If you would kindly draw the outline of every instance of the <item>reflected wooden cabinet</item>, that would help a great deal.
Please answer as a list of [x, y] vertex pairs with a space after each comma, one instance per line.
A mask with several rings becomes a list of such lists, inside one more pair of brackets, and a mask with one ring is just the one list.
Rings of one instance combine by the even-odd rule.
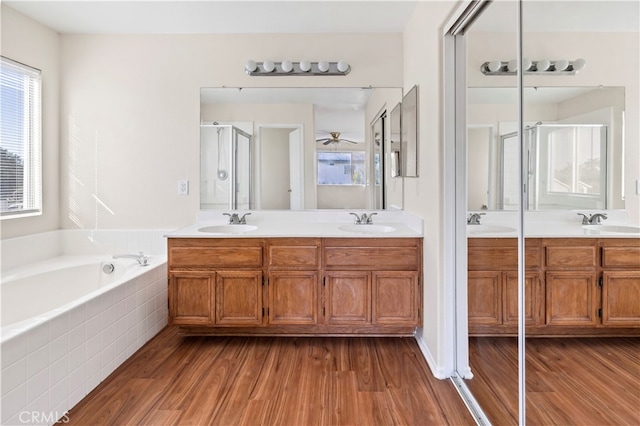
[[[533, 335], [640, 335], [640, 239], [586, 238], [526, 239], [525, 262], [525, 308], [526, 334]], [[469, 240], [468, 305], [469, 330], [471, 335], [513, 335], [517, 333], [518, 316], [517, 255], [517, 239], [481, 238]]]
[[417, 238], [266, 238], [229, 238], [183, 239], [169, 239], [169, 324], [178, 326], [183, 334], [245, 334], [347, 335], [352, 334], [411, 335], [420, 323], [421, 294], [419, 285], [422, 268], [422, 240]]

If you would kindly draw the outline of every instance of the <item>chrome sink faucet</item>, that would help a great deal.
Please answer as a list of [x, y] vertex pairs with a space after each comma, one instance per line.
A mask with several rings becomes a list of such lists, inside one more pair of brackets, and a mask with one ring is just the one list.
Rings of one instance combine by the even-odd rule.
[[142, 266], [148, 266], [149, 264], [149, 259], [148, 257], [144, 255], [143, 251], [140, 251], [138, 255], [130, 254], [121, 254], [113, 255], [113, 259], [124, 258], [129, 258], [134, 259]]
[[480, 225], [481, 216], [486, 214], [484, 213], [471, 213], [467, 219], [467, 224], [470, 225]]
[[602, 224], [602, 219], [606, 220], [607, 219], [607, 215], [602, 213], [596, 213], [592, 215], [589, 216], [583, 213], [577, 213], [577, 215], [583, 216], [582, 221], [582, 225], [598, 225]]
[[249, 213], [246, 213], [240, 217], [237, 213], [223, 213], [223, 215], [229, 216], [229, 224], [246, 224], [246, 218], [244, 218], [248, 215], [251, 215], [250, 211]]
[[355, 216], [355, 218], [354, 223], [359, 225], [362, 224], [373, 224], [372, 216], [379, 214], [376, 212], [374, 212], [367, 215], [367, 213], [362, 213], [361, 217], [358, 214], [354, 213], [348, 213], [351, 215]]

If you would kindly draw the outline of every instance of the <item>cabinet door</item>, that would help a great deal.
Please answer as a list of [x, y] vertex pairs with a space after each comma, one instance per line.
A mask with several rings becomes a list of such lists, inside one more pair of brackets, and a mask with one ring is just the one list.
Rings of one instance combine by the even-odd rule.
[[468, 317], [469, 325], [502, 325], [502, 273], [498, 271], [468, 271]]
[[344, 325], [359, 325], [371, 323], [371, 273], [362, 271], [333, 271], [325, 273], [324, 283], [325, 299], [325, 322], [329, 324]]
[[172, 325], [214, 325], [214, 294], [215, 272], [171, 272], [170, 277], [168, 297], [169, 299], [169, 323]]
[[597, 322], [596, 291], [596, 281], [594, 272], [584, 271], [555, 271], [546, 273], [546, 324], [553, 326], [596, 326]]
[[602, 322], [605, 327], [640, 327], [640, 271], [612, 271], [603, 273], [602, 300]]
[[216, 284], [216, 324], [224, 326], [235, 326], [260, 325], [263, 323], [262, 302], [262, 271], [217, 271]]
[[318, 288], [317, 281], [317, 272], [313, 271], [273, 271], [269, 276], [269, 323], [275, 325], [308, 325], [317, 323]]
[[383, 272], [373, 272], [372, 277], [372, 315], [374, 324], [385, 325], [403, 325], [418, 326], [419, 312], [419, 304], [418, 273], [414, 271], [387, 271]]
[[[540, 323], [543, 317], [540, 311], [543, 304], [540, 299], [540, 279], [538, 274], [528, 273], [525, 277], [525, 325], [535, 325]], [[517, 273], [510, 272], [505, 274], [503, 293], [503, 324], [508, 325], [518, 325], [518, 277]]]

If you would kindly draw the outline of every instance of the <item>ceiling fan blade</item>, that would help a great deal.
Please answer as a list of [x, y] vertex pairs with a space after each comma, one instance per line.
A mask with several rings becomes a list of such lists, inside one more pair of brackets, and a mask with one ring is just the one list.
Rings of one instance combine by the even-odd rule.
[[328, 139], [327, 141], [323, 143], [323, 145], [327, 145], [331, 143], [332, 143], [333, 140], [332, 139]]
[[333, 140], [330, 138], [322, 138], [320, 139], [316, 139], [316, 142], [325, 142]]
[[345, 142], [353, 144], [357, 144], [358, 142], [346, 139], [339, 139], [340, 142]]

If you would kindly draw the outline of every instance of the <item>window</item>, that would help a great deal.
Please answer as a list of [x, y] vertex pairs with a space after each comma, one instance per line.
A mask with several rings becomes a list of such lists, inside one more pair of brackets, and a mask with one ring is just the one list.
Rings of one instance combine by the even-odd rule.
[[2, 57], [0, 64], [0, 213], [3, 218], [29, 214], [40, 214], [42, 206], [41, 161], [41, 80], [40, 71], [27, 66]]
[[349, 152], [342, 152], [330, 151], [328, 152], [318, 152], [317, 162], [318, 166], [318, 185], [365, 185], [366, 180], [365, 171], [365, 151]]

